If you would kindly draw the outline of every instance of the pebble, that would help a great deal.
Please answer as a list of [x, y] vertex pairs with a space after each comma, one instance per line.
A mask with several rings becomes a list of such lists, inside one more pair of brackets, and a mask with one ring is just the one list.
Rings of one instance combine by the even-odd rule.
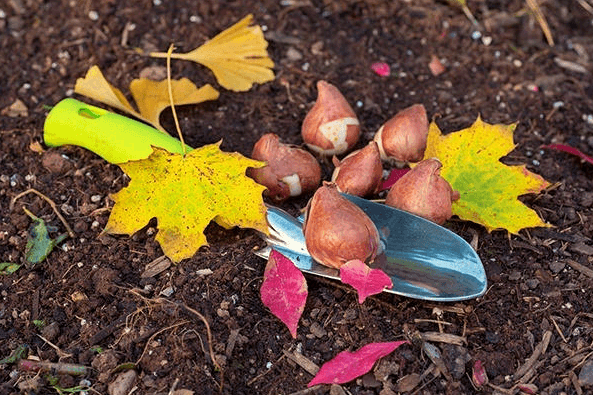
[[509, 280], [512, 281], [516, 281], [520, 279], [521, 277], [521, 272], [514, 270], [516, 271], [512, 271], [509, 275]]
[[584, 364], [581, 370], [578, 377], [579, 381], [582, 386], [593, 386], [593, 360], [590, 360]]
[[132, 369], [119, 374], [114, 381], [109, 384], [108, 389], [108, 395], [125, 395], [129, 393], [132, 388], [137, 377], [137, 374], [135, 370]]
[[303, 57], [302, 53], [293, 47], [289, 47], [286, 53], [287, 58], [291, 61], [297, 61], [302, 59]]
[[564, 269], [566, 265], [564, 262], [558, 261], [554, 261], [549, 264], [549, 267], [552, 272], [552, 273], [556, 274], [563, 270]]
[[310, 327], [310, 331], [315, 337], [320, 338], [326, 336], [327, 332], [318, 322], [313, 322]]
[[526, 285], [531, 289], [535, 289], [540, 283], [540, 281], [538, 279], [534, 278], [532, 279], [530, 279], [526, 280]]

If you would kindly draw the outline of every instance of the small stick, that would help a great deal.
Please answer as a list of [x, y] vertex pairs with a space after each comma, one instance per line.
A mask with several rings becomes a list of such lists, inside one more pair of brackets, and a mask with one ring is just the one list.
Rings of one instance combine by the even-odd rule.
[[22, 197], [28, 194], [33, 193], [37, 195], [46, 201], [51, 207], [55, 213], [61, 221], [65, 227], [69, 236], [74, 239], [75, 234], [65, 219], [60, 213], [55, 203], [48, 197], [35, 189], [31, 188], [25, 191], [20, 193], [11, 199], [11, 201], [8, 208], [12, 211], [17, 200]]
[[515, 379], [519, 379], [520, 377], [524, 376], [531, 367], [535, 364], [539, 357], [545, 353], [549, 344], [552, 334], [552, 332], [548, 330], [544, 334], [540, 343], [536, 346], [532, 355], [528, 358], [524, 364], [519, 367], [513, 376]]
[[593, 270], [577, 262], [567, 258], [566, 262], [574, 269], [589, 277], [593, 278]]
[[83, 365], [74, 364], [66, 363], [57, 363], [37, 361], [26, 359], [24, 360], [20, 360], [18, 364], [19, 369], [25, 371], [33, 371], [54, 372], [58, 374], [79, 375], [85, 375], [87, 372], [87, 367]]
[[167, 69], [167, 80], [168, 90], [171, 108], [173, 116], [175, 123], [176, 129], [178, 133], [182, 148], [182, 154], [184, 158], [186, 154], [186, 147], [180, 127], [175, 107], [172, 89], [171, 78], [171, 67], [170, 65], [171, 61], [172, 53], [174, 49], [174, 45], [170, 45], [170, 46], [167, 52], [167, 57], [166, 61]]
[[556, 330], [559, 334], [563, 340], [565, 342], [563, 343], [568, 343], [568, 341], [560, 329], [557, 323], [553, 317], [551, 315], [550, 318], [551, 319]]

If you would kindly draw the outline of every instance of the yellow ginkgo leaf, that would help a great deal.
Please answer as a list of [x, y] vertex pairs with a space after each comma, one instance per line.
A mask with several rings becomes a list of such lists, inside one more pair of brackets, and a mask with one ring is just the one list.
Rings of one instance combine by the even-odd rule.
[[453, 203], [453, 213], [462, 219], [471, 221], [484, 225], [488, 231], [496, 229], [507, 229], [510, 233], [517, 234], [522, 228], [551, 226], [541, 220], [536, 212], [518, 200], [518, 196], [529, 193], [538, 193], [550, 185], [542, 177], [527, 170], [525, 166], [508, 166], [498, 160], [514, 149], [513, 134], [516, 125], [494, 125], [485, 123], [479, 118], [467, 129], [443, 135], [434, 121], [430, 126], [424, 159], [436, 157], [442, 162], [441, 176], [449, 182], [452, 188], [460, 193], [460, 199]]
[[266, 208], [262, 197], [263, 187], [245, 175], [246, 167], [263, 167], [266, 163], [247, 158], [238, 153], [227, 153], [220, 150], [218, 143], [204, 146], [188, 153], [184, 156], [170, 153], [160, 148], [154, 148], [153, 154], [146, 159], [124, 163], [119, 165], [131, 179], [129, 185], [111, 197], [115, 202], [105, 229], [108, 233], [131, 234], [144, 227], [152, 218], [156, 217], [159, 229], [156, 238], [164, 252], [171, 260], [177, 262], [194, 255], [199, 248], [208, 243], [203, 232], [212, 219], [226, 227], [235, 226], [252, 228], [267, 234]]
[[[93, 99], [125, 112], [153, 126], [164, 133], [166, 130], [159, 124], [159, 116], [163, 109], [170, 106], [170, 101], [167, 80], [157, 82], [145, 79], [134, 79], [130, 85], [130, 90], [138, 107], [139, 111], [135, 110], [125, 97], [121, 91], [111, 85], [105, 78], [98, 66], [92, 66], [88, 71], [85, 77], [77, 80], [75, 87], [75, 92]], [[171, 80], [174, 103], [179, 105], [196, 104], [209, 100], [216, 100], [220, 94], [211, 85], [207, 84], [198, 89], [187, 77], [179, 80]]]
[[[171, 58], [190, 60], [201, 64], [211, 69], [220, 85], [227, 89], [235, 91], [248, 91], [254, 83], [264, 83], [275, 79], [273, 71], [274, 63], [269, 57], [266, 49], [268, 44], [260, 27], [252, 24], [253, 20], [253, 15], [248, 15], [243, 19], [191, 52], [183, 54], [171, 53]], [[166, 58], [168, 53], [150, 53], [152, 57]]]
[[[159, 121], [160, 114], [165, 108], [169, 107], [171, 103], [168, 90], [167, 80], [157, 81], [142, 78], [133, 80], [130, 85], [130, 90], [140, 112], [146, 121], [163, 131]], [[172, 92], [173, 100], [176, 105], [197, 104], [209, 100], [216, 100], [219, 96], [219, 92], [210, 85], [207, 84], [198, 89], [188, 78], [183, 78], [179, 80], [171, 80]]]
[[98, 66], [94, 65], [87, 72], [86, 76], [83, 78], [78, 78], [75, 85], [75, 93], [83, 95], [123, 111], [141, 119], [143, 117], [136, 111], [128, 101], [120, 90], [112, 86], [105, 78]]

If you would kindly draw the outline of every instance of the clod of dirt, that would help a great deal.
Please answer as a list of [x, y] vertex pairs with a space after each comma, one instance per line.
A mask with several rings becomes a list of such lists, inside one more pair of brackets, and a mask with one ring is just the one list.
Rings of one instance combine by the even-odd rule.
[[116, 367], [118, 363], [118, 359], [115, 351], [111, 349], [100, 353], [95, 357], [91, 363], [91, 366], [99, 372], [97, 380], [100, 382], [105, 383], [108, 381], [111, 371]]
[[59, 153], [55, 151], [46, 151], [42, 156], [42, 166], [52, 173], [57, 174], [64, 173], [72, 168], [72, 164], [65, 158]]

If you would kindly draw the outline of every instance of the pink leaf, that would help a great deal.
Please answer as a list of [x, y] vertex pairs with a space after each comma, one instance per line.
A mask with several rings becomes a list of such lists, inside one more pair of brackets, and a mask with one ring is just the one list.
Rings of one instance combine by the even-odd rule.
[[590, 163], [591, 164], [593, 164], [593, 157], [587, 155], [583, 153], [579, 150], [575, 148], [568, 145], [558, 144], [553, 144], [549, 145], [545, 145], [540, 148], [544, 148], [551, 149], [568, 153], [577, 156], [583, 160]]
[[410, 171], [410, 168], [394, 168], [390, 173], [386, 180], [383, 181], [379, 188], [380, 191], [386, 190], [390, 188], [395, 184], [395, 182], [409, 171]]
[[382, 292], [386, 287], [390, 289], [393, 285], [389, 276], [379, 269], [372, 269], [360, 260], [356, 259], [347, 262], [347, 263], [340, 267], [340, 278], [343, 283], [351, 285], [357, 290], [359, 298], [359, 303], [363, 303], [366, 297]]
[[308, 293], [306, 281], [301, 271], [287, 258], [279, 252], [272, 250], [265, 269], [263, 282], [260, 291], [262, 302], [270, 309], [272, 313], [284, 323], [288, 328], [293, 338], [296, 338], [298, 323], [304, 309], [306, 300]]
[[364, 346], [357, 351], [353, 353], [346, 351], [341, 352], [334, 358], [324, 364], [319, 370], [316, 376], [308, 383], [308, 387], [320, 384], [339, 384], [348, 382], [370, 371], [376, 361], [392, 352], [407, 341], [398, 341], [394, 342], [372, 343]]
[[383, 62], [376, 62], [371, 65], [371, 69], [377, 74], [382, 77], [386, 77], [390, 75], [390, 68], [388, 64]]

